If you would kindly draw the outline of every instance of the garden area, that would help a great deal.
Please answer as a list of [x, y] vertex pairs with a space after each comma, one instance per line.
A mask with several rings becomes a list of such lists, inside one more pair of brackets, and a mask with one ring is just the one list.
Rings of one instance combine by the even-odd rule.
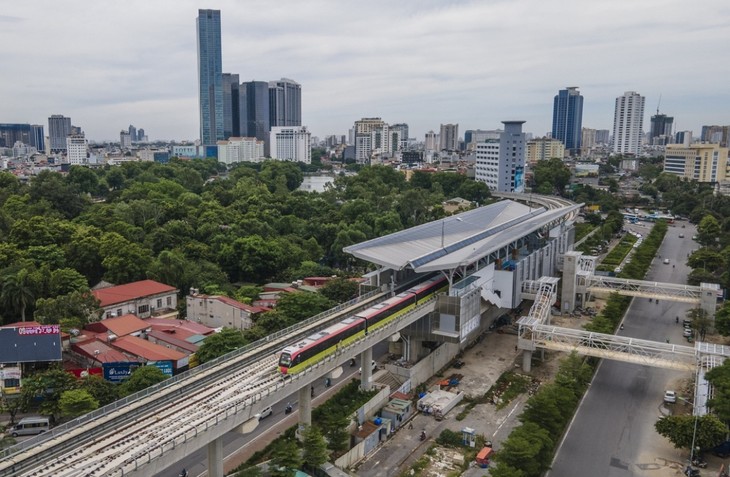
[[631, 251], [638, 238], [632, 234], [626, 233], [619, 242], [606, 256], [597, 267], [597, 271], [613, 272], [616, 268], [620, 266], [623, 261]]

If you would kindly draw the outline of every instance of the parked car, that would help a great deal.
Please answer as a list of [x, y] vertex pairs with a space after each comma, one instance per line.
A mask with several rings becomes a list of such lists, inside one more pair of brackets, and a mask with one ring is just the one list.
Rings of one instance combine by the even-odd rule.
[[664, 264], [669, 264], [670, 262], [671, 261], [667, 258], [666, 257], [663, 261]]
[[[371, 363], [371, 370], [374, 371], [377, 369], [377, 363], [374, 359]], [[362, 373], [362, 367], [360, 367], [358, 371], [358, 373]]]
[[693, 336], [693, 330], [690, 328], [684, 328], [683, 335], [685, 337], [689, 337]]
[[666, 390], [664, 394], [664, 402], [667, 403], [676, 403], [677, 395], [676, 397], [676, 392], [672, 390]]
[[23, 417], [16, 425], [11, 428], [10, 432], [13, 437], [17, 437], [19, 436], [40, 434], [48, 431], [51, 427], [50, 418], [38, 416], [39, 417]]
[[682, 233], [680, 233], [679, 236], [679, 238], [684, 238], [684, 234]]
[[257, 414], [258, 420], [261, 420], [271, 415], [272, 415], [273, 411], [271, 406], [264, 408], [261, 412]]

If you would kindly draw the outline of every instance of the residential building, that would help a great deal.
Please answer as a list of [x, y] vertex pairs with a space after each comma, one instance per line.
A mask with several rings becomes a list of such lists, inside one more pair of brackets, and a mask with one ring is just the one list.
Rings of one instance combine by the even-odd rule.
[[597, 130], [596, 131], [596, 142], [597, 144], [601, 144], [608, 145], [610, 142], [610, 131], [606, 129], [599, 129]]
[[226, 141], [218, 141], [217, 148], [218, 146], [218, 161], [228, 165], [240, 162], [261, 162], [265, 157], [264, 153], [265, 147], [264, 142], [254, 137], [233, 137]]
[[728, 176], [728, 155], [729, 149], [718, 144], [706, 143], [701, 143], [688, 146], [676, 144], [666, 146], [664, 158], [664, 172], [677, 175], [684, 178], [701, 182], [716, 183], [725, 181]]
[[224, 73], [222, 75], [223, 101], [223, 139], [227, 139], [231, 137], [241, 137], [240, 100], [240, 83], [238, 74]]
[[155, 312], [163, 310], [175, 310], [177, 306], [177, 290], [171, 286], [151, 280], [143, 280], [122, 285], [114, 286], [92, 290], [92, 294], [100, 301], [100, 305], [103, 310], [103, 316], [107, 318], [127, 314], [133, 314], [140, 318], [145, 318], [150, 316]]
[[471, 151], [475, 150], [476, 144], [482, 142], [489, 140], [499, 140], [500, 134], [504, 131], [500, 130], [466, 130], [464, 138], [465, 148], [467, 151]]
[[425, 134], [425, 151], [435, 151], [439, 149], [440, 143], [439, 138], [439, 134], [438, 134], [431, 130]]
[[582, 134], [581, 136], [582, 123], [583, 97], [578, 90], [578, 87], [567, 87], [566, 89], [560, 90], [554, 98], [552, 130], [552, 137], [559, 140], [564, 144], [570, 155], [579, 155], [581, 146]]
[[26, 363], [33, 367], [63, 361], [60, 325], [56, 324], [44, 325], [34, 321], [25, 321], [0, 326], [0, 395], [15, 394], [20, 392], [23, 368]]
[[587, 128], [582, 128], [581, 139], [581, 146], [582, 154], [586, 155], [592, 149], [596, 146], [596, 135], [597, 131], [595, 129]]
[[151, 326], [143, 320], [132, 314], [124, 314], [126, 315], [108, 318], [87, 324], [84, 328], [98, 334], [107, 335], [103, 341], [109, 341], [116, 338], [129, 335], [139, 337], [151, 330]]
[[251, 328], [254, 323], [253, 319], [257, 315], [267, 310], [266, 308], [251, 306], [225, 296], [200, 294], [197, 289], [192, 289], [186, 299], [187, 309], [187, 320], [213, 328], [229, 327], [241, 330]]
[[199, 9], [196, 21], [198, 68], [199, 100], [200, 132], [200, 140], [205, 145], [211, 145], [224, 138], [224, 118], [222, 60], [221, 37], [221, 21], [220, 10], [211, 10]]
[[270, 137], [270, 148], [271, 158], [286, 161], [301, 162], [307, 164], [311, 164], [311, 135], [305, 126], [292, 127], [290, 126], [276, 126], [271, 128]]
[[279, 126], [302, 126], [301, 113], [301, 85], [293, 80], [285, 78], [278, 80], [269, 82], [269, 94], [270, 126], [271, 128]]
[[650, 123], [649, 144], [654, 145], [663, 145], [671, 143], [673, 139], [672, 133], [673, 127], [673, 117], [670, 117], [664, 114], [659, 114], [657, 109], [657, 114], [652, 116], [651, 115]]
[[439, 150], [454, 151], [458, 151], [458, 124], [440, 124], [439, 145]]
[[120, 148], [123, 149], [130, 149], [132, 145], [132, 138], [128, 131], [126, 130], [121, 130], [120, 133]]
[[409, 142], [409, 128], [408, 124], [404, 123], [400, 123], [396, 124], [390, 125], [390, 130], [398, 133], [400, 138], [399, 144], [395, 145], [395, 150], [404, 150], [408, 148]]
[[643, 132], [643, 121], [645, 101], [645, 97], [633, 91], [626, 91], [624, 95], [616, 98], [613, 131], [613, 152], [620, 154], [631, 154], [638, 155], [641, 150], [641, 144]]
[[675, 134], [674, 143], [680, 145], [687, 147], [692, 144], [692, 131], [679, 131]]
[[565, 152], [565, 147], [561, 141], [553, 138], [544, 137], [527, 141], [527, 162], [532, 165], [533, 165], [539, 161], [554, 158], [558, 158], [563, 159]]
[[269, 83], [262, 81], [241, 82], [240, 89], [240, 99], [241, 133], [242, 137], [255, 138], [264, 142], [264, 154], [268, 154], [270, 123], [270, 114]]
[[169, 162], [171, 156], [169, 151], [166, 149], [151, 149], [147, 148], [138, 151], [137, 155], [141, 161], [161, 163], [161, 164], [165, 164]]
[[18, 124], [4, 123], [0, 125], [0, 147], [13, 147], [16, 142], [22, 142], [23, 144], [32, 145], [31, 132], [31, 128], [30, 124]]
[[710, 126], [704, 125], [701, 132], [701, 141], [711, 143], [716, 143], [723, 147], [727, 147], [729, 143], [730, 131], [730, 126], [722, 126], [714, 125]]
[[49, 126], [49, 135], [50, 151], [53, 153], [66, 152], [66, 137], [71, 134], [71, 118], [65, 117], [62, 115], [53, 115], [48, 118]]
[[72, 165], [82, 165], [88, 163], [88, 141], [83, 134], [78, 135], [69, 135], [66, 139], [67, 144], [66, 148], [67, 152], [67, 162]]
[[488, 140], [483, 143], [476, 143], [476, 159], [475, 180], [486, 183], [490, 190], [501, 192], [524, 192], [524, 171], [526, 147], [526, 140], [525, 135], [522, 131], [522, 125], [525, 121], [503, 121], [505, 131], [500, 134], [499, 140]]
[[376, 147], [373, 140], [373, 130], [382, 130], [385, 124], [380, 117], [377, 118], [363, 118], [355, 122], [354, 126], [355, 134], [355, 159], [358, 164], [369, 164], [371, 155], [373, 151]]

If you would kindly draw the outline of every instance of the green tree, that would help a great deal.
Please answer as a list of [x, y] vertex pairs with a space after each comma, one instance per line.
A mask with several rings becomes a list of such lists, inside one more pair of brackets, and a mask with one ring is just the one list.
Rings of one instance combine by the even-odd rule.
[[723, 336], [730, 336], [730, 301], [726, 301], [720, 309], [716, 311], [715, 318], [715, 328], [718, 333]]
[[726, 425], [715, 416], [710, 414], [699, 417], [691, 415], [679, 415], [665, 416], [659, 419], [655, 424], [655, 428], [658, 433], [669, 440], [676, 448], [690, 450], [693, 443], [697, 447], [701, 449], [713, 447], [724, 441], [727, 431]]
[[306, 466], [311, 469], [317, 469], [323, 464], [327, 462], [329, 455], [327, 451], [327, 444], [323, 436], [318, 428], [310, 425], [306, 425], [302, 435], [303, 456], [303, 461]]
[[296, 473], [297, 469], [301, 467], [303, 462], [300, 450], [294, 440], [281, 440], [275, 445], [271, 455], [271, 460], [269, 466], [269, 472], [272, 477], [293, 477]]
[[100, 241], [100, 255], [102, 258], [102, 264], [105, 270], [104, 278], [108, 281], [119, 284], [127, 283], [146, 278], [145, 273], [151, 260], [149, 251], [143, 248], [139, 245], [131, 242], [117, 233], [111, 232], [103, 235]]
[[71, 419], [88, 413], [98, 408], [100, 403], [85, 389], [74, 389], [65, 391], [62, 393], [59, 399], [59, 409], [62, 416]]
[[331, 300], [322, 294], [309, 292], [297, 292], [285, 294], [277, 301], [276, 311], [280, 314], [285, 316], [290, 320], [294, 322], [298, 322], [331, 308], [334, 304]]
[[700, 222], [697, 228], [698, 234], [697, 240], [701, 245], [713, 247], [717, 245], [716, 239], [718, 239], [720, 235], [720, 224], [714, 216], [710, 215], [705, 215]]
[[34, 295], [33, 286], [28, 269], [21, 269], [14, 273], [10, 274], [3, 277], [1, 286], [0, 297], [5, 304], [20, 315], [21, 321], [26, 321], [26, 311], [29, 305], [34, 302]]
[[16, 415], [23, 409], [24, 403], [20, 395], [16, 394], [8, 394], [4, 392], [0, 392], [0, 408], [6, 413], [10, 416], [10, 425], [14, 424]]
[[64, 391], [72, 390], [76, 388], [76, 378], [71, 374], [60, 368], [53, 368], [37, 373], [25, 378], [21, 390], [21, 398], [23, 402], [23, 408], [28, 409], [38, 400], [40, 400], [40, 412], [54, 417], [60, 415], [59, 400]]
[[41, 298], [36, 301], [36, 307], [34, 313], [34, 319], [39, 322], [45, 324], [50, 324], [57, 323], [62, 325], [62, 329], [66, 331], [72, 328], [80, 329], [89, 322], [97, 320], [102, 311], [99, 302], [88, 289], [75, 291], [65, 295], [60, 295], [53, 298]]
[[569, 169], [560, 158], [552, 158], [548, 160], [538, 161], [533, 170], [533, 177], [538, 190], [542, 193], [551, 194], [555, 192], [562, 195], [564, 193], [565, 187], [570, 181], [571, 174]]
[[261, 477], [262, 473], [261, 469], [255, 465], [251, 465], [240, 470], [236, 472], [235, 477]]
[[79, 389], [87, 391], [99, 404], [100, 406], [104, 406], [117, 400], [119, 396], [119, 388], [113, 383], [108, 381], [97, 375], [88, 375], [80, 380], [78, 383]]
[[522, 471], [526, 477], [536, 477], [549, 468], [554, 443], [548, 431], [542, 428], [538, 424], [527, 422], [516, 428], [512, 432], [504, 442], [501, 451], [495, 455], [494, 460], [498, 462], [499, 466], [503, 464]]
[[336, 278], [328, 281], [318, 292], [333, 302], [343, 303], [357, 297], [359, 290], [359, 285], [357, 281], [341, 277]]
[[725, 422], [730, 421], [730, 362], [726, 361], [721, 365], [714, 368], [707, 372], [705, 376], [707, 380], [712, 386], [714, 390], [712, 398], [708, 401], [708, 405], [716, 416]]
[[235, 298], [240, 302], [249, 304], [256, 300], [263, 291], [263, 287], [258, 286], [254, 285], [242, 285], [235, 293]]
[[142, 366], [134, 370], [129, 378], [120, 385], [120, 396], [127, 396], [147, 388], [165, 380], [168, 378], [160, 369], [152, 365]]
[[242, 334], [240, 331], [232, 328], [224, 328], [218, 333], [207, 336], [205, 340], [196, 353], [200, 363], [204, 363], [212, 360], [244, 346], [246, 343]]
[[328, 443], [328, 447], [331, 451], [336, 452], [342, 451], [348, 449], [348, 438], [349, 436], [346, 431], [349, 421], [347, 416], [332, 412], [324, 415], [318, 420], [318, 424], [322, 432]]
[[704, 340], [707, 332], [712, 327], [712, 320], [706, 311], [700, 308], [692, 308], [687, 311], [686, 315], [692, 322], [692, 328], [698, 335], [700, 340]]
[[92, 195], [97, 194], [99, 190], [99, 182], [97, 174], [87, 167], [81, 166], [72, 166], [69, 170], [68, 174], [66, 178], [68, 182], [74, 186], [80, 192]]
[[523, 413], [519, 416], [519, 420], [524, 423], [529, 422], [535, 423], [544, 429], [548, 431], [553, 438], [558, 438], [564, 429], [577, 403], [578, 397], [571, 392], [566, 392], [566, 389], [555, 384], [546, 384], [540, 391], [529, 398], [525, 406]]

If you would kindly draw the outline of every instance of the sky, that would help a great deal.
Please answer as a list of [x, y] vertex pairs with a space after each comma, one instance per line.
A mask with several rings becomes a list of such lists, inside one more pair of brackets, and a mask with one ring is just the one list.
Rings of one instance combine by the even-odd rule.
[[541, 136], [551, 130], [553, 96], [566, 86], [578, 86], [584, 98], [583, 127], [612, 130], [615, 97], [634, 90], [646, 97], [645, 131], [661, 99], [660, 111], [674, 117], [675, 129], [699, 132], [702, 124], [730, 124], [730, 1], [707, 0], [691, 3], [675, 0], [331, 0], [230, 1], [146, 0], [105, 1], [93, 0], [0, 0], [0, 42], [2, 49], [0, 75], [0, 123], [44, 124], [52, 113], [66, 115], [93, 140], [119, 140], [119, 131], [131, 124], [144, 129], [151, 140], [196, 140], [199, 136], [196, 31], [198, 9], [221, 9], [223, 72], [238, 73], [242, 81], [290, 78], [302, 84], [302, 121], [315, 136], [342, 135], [361, 117], [380, 117], [389, 124], [408, 122], [411, 136], [421, 141], [428, 130], [438, 131], [441, 123], [458, 123], [461, 137], [466, 129], [497, 129], [503, 120], [526, 120], [523, 130]]

